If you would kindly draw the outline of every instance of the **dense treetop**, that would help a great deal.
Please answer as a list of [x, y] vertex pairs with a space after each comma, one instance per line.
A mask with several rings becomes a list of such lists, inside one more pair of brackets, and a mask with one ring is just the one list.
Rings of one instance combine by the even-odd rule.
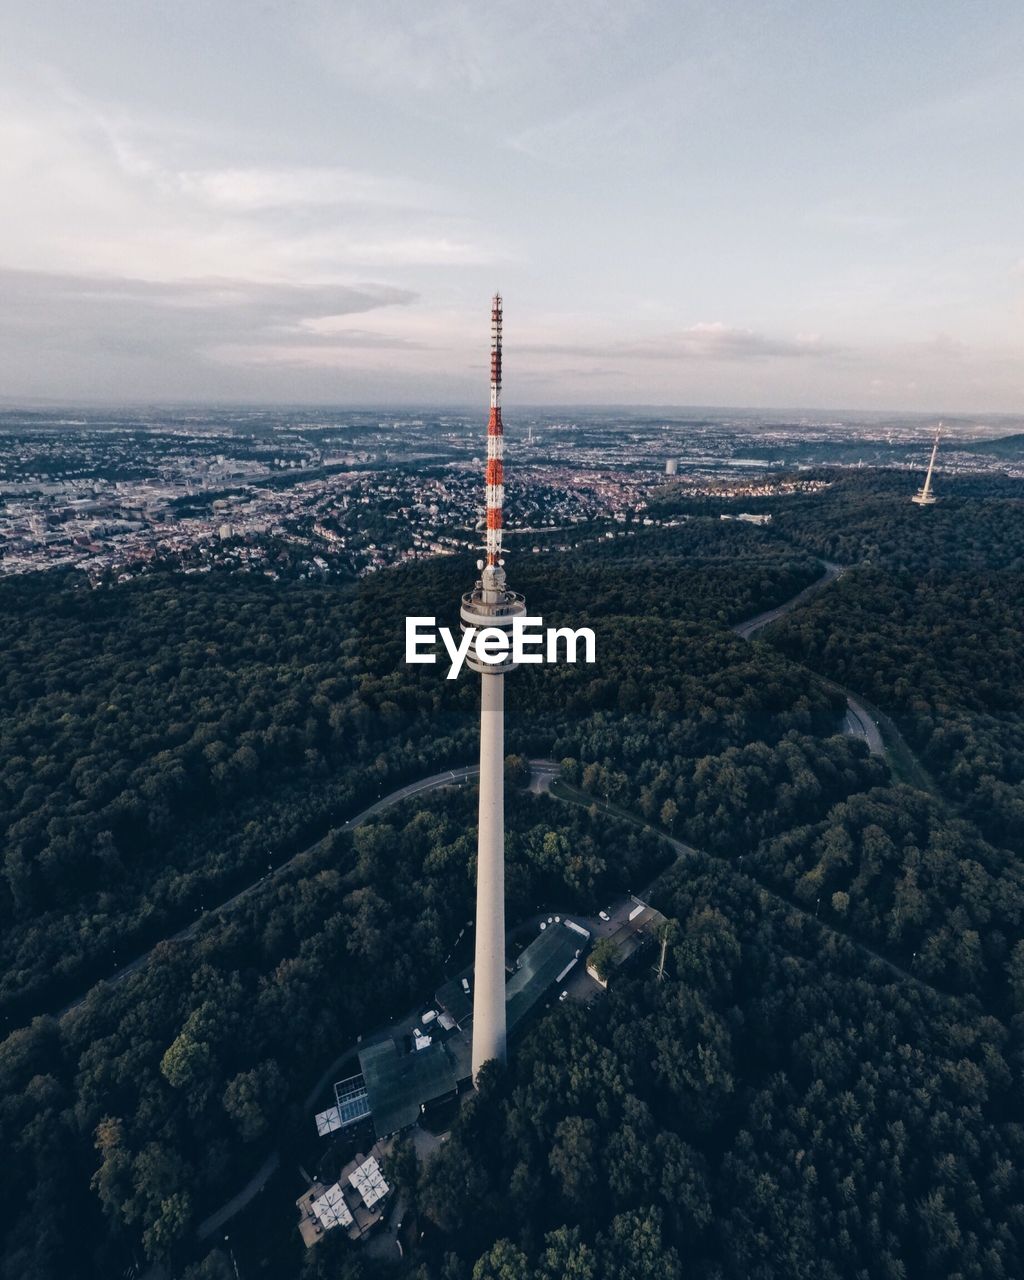
[[870, 567], [849, 573], [821, 598], [773, 627], [769, 639], [778, 649], [868, 696], [892, 716], [951, 798], [993, 838], [1024, 854], [1024, 595], [1024, 570], [992, 569], [970, 572], [934, 570], [920, 577]]
[[682, 925], [663, 983], [644, 973], [614, 984], [609, 998], [586, 1012], [569, 1006], [540, 1024], [511, 1062], [461, 1115], [452, 1139], [420, 1175], [420, 1206], [436, 1227], [420, 1276], [457, 1280], [631, 1279], [637, 1276], [790, 1280], [794, 1277], [1011, 1277], [1024, 1265], [1024, 1146], [1010, 1039], [1005, 1028], [911, 984], [891, 980], [843, 943], [827, 942], [812, 922], [765, 903], [754, 886], [723, 867], [710, 874], [679, 869], [662, 882], [656, 902]]
[[[408, 667], [404, 662], [405, 615], [430, 612], [454, 624], [460, 592], [472, 584], [471, 567], [445, 560], [351, 584], [274, 583], [222, 573], [191, 577], [159, 573], [95, 592], [54, 575], [0, 581], [0, 830], [5, 838], [0, 893], [0, 1008], [19, 1018], [49, 1010], [281, 860], [402, 781], [473, 759], [475, 687], [471, 680], [445, 681], [443, 667]], [[709, 530], [682, 529], [600, 548], [601, 570], [583, 556], [559, 569], [562, 599], [548, 567], [524, 560], [518, 583], [552, 621], [601, 619], [597, 666], [524, 670], [517, 696], [536, 713], [519, 724], [511, 716], [512, 745], [544, 752], [557, 731], [591, 710], [646, 704], [661, 690], [668, 706], [680, 706], [672, 675], [700, 645], [677, 618], [732, 620], [789, 596], [818, 573], [811, 558], [763, 546], [743, 532], [715, 542]], [[733, 691], [748, 683], [751, 664], [772, 666], [774, 682], [798, 679], [770, 659], [754, 660], [737, 644], [730, 655]], [[648, 603], [663, 622], [652, 628], [641, 621]], [[767, 693], [783, 706], [789, 695]]]
[[[925, 512], [907, 502], [919, 476], [862, 471], [826, 473], [823, 492], [750, 502], [776, 516], [768, 529], [718, 521], [719, 501], [683, 502], [666, 488], [654, 515], [692, 516], [676, 528], [595, 529], [571, 554], [510, 557], [509, 579], [547, 623], [595, 626], [597, 664], [522, 669], [508, 687], [508, 749], [562, 761], [570, 802], [512, 793], [508, 815], [510, 919], [542, 902], [583, 911], [658, 875], [652, 898], [672, 921], [666, 980], [656, 983], [643, 961], [589, 1011], [562, 1004], [538, 1022], [462, 1115], [439, 1157], [418, 1173], [407, 1152], [398, 1162], [423, 1242], [401, 1271], [413, 1280], [624, 1280], [648, 1276], [709, 1280], [962, 1280], [1021, 1275], [1024, 986], [1024, 729], [1020, 647], [1024, 506], [1013, 484], [940, 476], [942, 501]], [[0, 831], [0, 1009], [15, 1029], [0, 1045], [2, 1280], [110, 1280], [136, 1259], [166, 1259], [189, 1280], [231, 1280], [231, 1262], [196, 1246], [194, 1226], [309, 1122], [306, 1091], [361, 1033], [428, 995], [471, 908], [475, 843], [473, 788], [423, 797], [348, 835], [330, 830], [389, 789], [475, 756], [476, 682], [402, 662], [406, 614], [434, 614], [451, 626], [473, 569], [454, 557], [336, 585], [158, 573], [95, 591], [58, 577], [0, 583]], [[369, 1280], [389, 1275], [332, 1237], [305, 1258], [292, 1227], [292, 1184], [282, 1177], [247, 1223], [245, 1274]], [[840, 731], [847, 686], [891, 714], [936, 781], [940, 797], [896, 785], [885, 763]], [[821, 574], [820, 557], [850, 565], [846, 576], [749, 644], [727, 627], [790, 597]], [[112, 987], [94, 980], [199, 916], [195, 935], [159, 945], [148, 962]], [[201, 914], [303, 848], [287, 868], [226, 910]], [[651, 827], [701, 848], [680, 861]], [[85, 1001], [62, 1018], [33, 1018], [85, 991]]]

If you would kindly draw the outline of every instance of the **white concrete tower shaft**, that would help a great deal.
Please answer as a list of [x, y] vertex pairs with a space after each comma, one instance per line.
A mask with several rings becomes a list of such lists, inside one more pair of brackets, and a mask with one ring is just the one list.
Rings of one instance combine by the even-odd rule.
[[[472, 647], [466, 664], [481, 675], [481, 715], [475, 956], [473, 1002], [472, 1069], [474, 1081], [485, 1062], [506, 1058], [504, 840], [504, 674], [515, 667], [509, 655], [496, 665], [483, 662]], [[486, 559], [478, 563], [482, 573], [473, 590], [463, 596], [460, 614], [463, 630], [490, 628], [511, 629], [514, 617], [525, 613], [524, 598], [506, 587], [502, 546], [504, 484], [503, 428], [500, 408], [502, 340], [502, 302], [499, 294], [492, 301], [491, 390], [486, 476]]]
[[932, 478], [943, 424], [940, 423], [936, 433], [924, 484], [917, 494], [912, 498], [913, 502], [919, 505], [931, 505], [935, 503], [936, 499], [932, 491]]
[[472, 1069], [474, 1081], [485, 1062], [494, 1059], [504, 1063], [506, 1056], [504, 838], [504, 676], [484, 674], [481, 683], [481, 714], [476, 917], [472, 1045]]

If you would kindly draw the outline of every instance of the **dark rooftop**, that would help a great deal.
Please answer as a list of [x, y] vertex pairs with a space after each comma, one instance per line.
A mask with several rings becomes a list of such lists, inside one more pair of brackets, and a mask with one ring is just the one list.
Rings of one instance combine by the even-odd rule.
[[528, 945], [519, 958], [517, 970], [506, 983], [506, 1016], [508, 1033], [513, 1032], [576, 957], [576, 952], [587, 950], [588, 939], [563, 923], [549, 925]]
[[442, 1098], [456, 1089], [455, 1070], [452, 1061], [442, 1045], [436, 1042], [425, 1049], [412, 1052], [401, 1052], [392, 1038], [359, 1051], [360, 1067], [364, 1078], [375, 1130], [379, 1138], [403, 1129], [417, 1121], [423, 1105]]
[[461, 984], [461, 978], [455, 978], [441, 985], [434, 996], [438, 1005], [450, 1014], [453, 1019], [460, 1025], [469, 1018], [472, 1012], [472, 1005]]

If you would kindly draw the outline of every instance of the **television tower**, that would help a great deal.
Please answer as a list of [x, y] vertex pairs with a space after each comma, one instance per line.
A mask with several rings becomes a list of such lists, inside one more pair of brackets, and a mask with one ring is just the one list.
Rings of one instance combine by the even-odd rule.
[[[467, 665], [481, 675], [481, 713], [476, 924], [473, 1007], [472, 1072], [475, 1081], [483, 1064], [493, 1059], [506, 1061], [504, 841], [504, 674], [514, 668], [510, 651], [498, 664], [483, 663], [473, 647], [467, 657]], [[503, 481], [503, 429], [500, 404], [502, 351], [502, 299], [499, 293], [492, 299], [490, 407], [487, 440], [486, 485], [486, 558], [476, 564], [482, 575], [471, 592], [463, 594], [460, 613], [462, 630], [498, 627], [510, 631], [515, 617], [526, 613], [524, 596], [506, 589], [502, 543], [504, 486]]]
[[931, 487], [933, 471], [938, 449], [942, 426], [941, 421], [936, 432], [925, 482], [917, 494], [912, 497], [911, 501], [919, 505], [932, 505], [937, 501]]

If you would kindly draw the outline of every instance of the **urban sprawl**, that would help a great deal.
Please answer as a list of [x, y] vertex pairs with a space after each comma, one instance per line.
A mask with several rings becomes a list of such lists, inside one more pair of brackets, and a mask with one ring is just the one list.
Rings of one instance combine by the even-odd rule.
[[[195, 573], [226, 565], [270, 576], [360, 576], [403, 561], [478, 549], [483, 521], [479, 475], [484, 436], [478, 415], [394, 415], [269, 410], [180, 414], [0, 413], [0, 575], [73, 567], [95, 583], [132, 576], [158, 563]], [[734, 499], [760, 499], [827, 484], [813, 474], [823, 464], [921, 467], [931, 422], [861, 423], [803, 420], [779, 423], [747, 416], [657, 416], [638, 411], [555, 417], [510, 414], [507, 510], [510, 549], [535, 554], [572, 549], [583, 539], [625, 537], [634, 527], [659, 523], [648, 512], [649, 495], [669, 483], [690, 495]], [[945, 469], [984, 470], [996, 465], [991, 457], [959, 449], [951, 438], [942, 450]], [[992, 433], [991, 426], [965, 424], [961, 440]]]

